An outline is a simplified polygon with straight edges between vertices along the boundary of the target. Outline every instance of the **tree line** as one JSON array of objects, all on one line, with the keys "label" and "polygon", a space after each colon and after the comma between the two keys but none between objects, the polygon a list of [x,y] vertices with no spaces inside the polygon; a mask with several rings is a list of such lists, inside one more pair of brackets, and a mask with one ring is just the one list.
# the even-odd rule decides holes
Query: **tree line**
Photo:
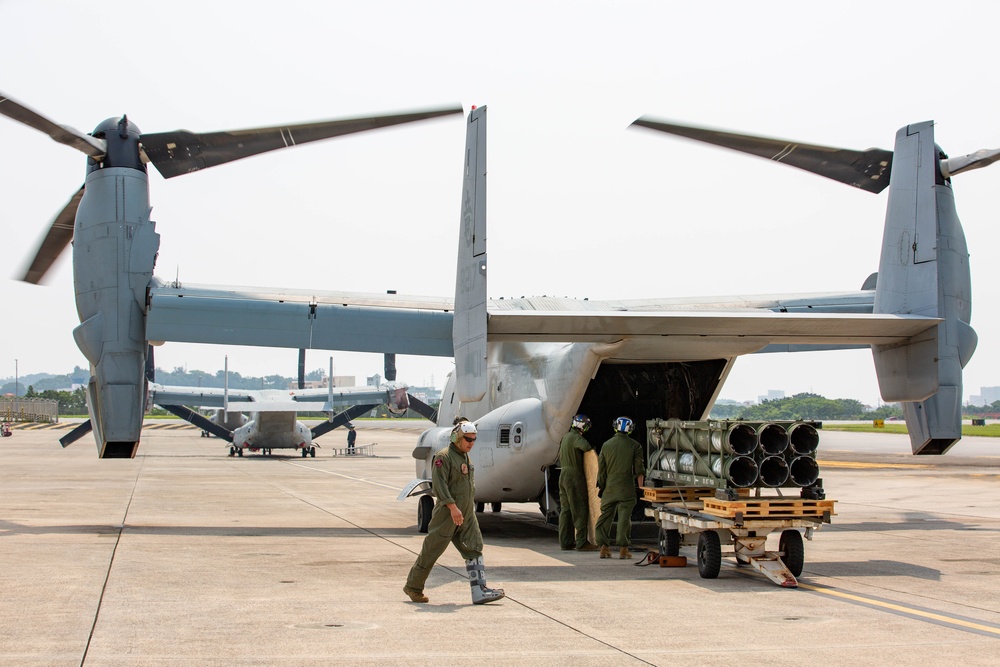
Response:
[{"label": "tree line", "polygon": [[860,401],[853,399],[828,399],[820,395],[809,393],[802,393],[781,399],[765,400],[758,404],[749,406],[728,404],[714,406],[710,414],[711,419],[739,419],[751,421],[798,420],[863,420],[903,418],[903,411],[899,404],[885,404],[874,410],[868,410]]}]

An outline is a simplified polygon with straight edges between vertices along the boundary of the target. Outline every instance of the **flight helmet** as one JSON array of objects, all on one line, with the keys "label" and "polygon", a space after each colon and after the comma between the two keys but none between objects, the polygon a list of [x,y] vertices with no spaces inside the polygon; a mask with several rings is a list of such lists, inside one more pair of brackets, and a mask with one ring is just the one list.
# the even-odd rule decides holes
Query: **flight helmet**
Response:
[{"label": "flight helmet", "polygon": [[451,434],[451,441],[454,445],[467,434],[477,434],[477,429],[475,424],[469,421],[464,421],[455,425]]},{"label": "flight helmet", "polygon": [[622,416],[614,420],[613,427],[615,431],[627,434],[632,434],[634,427],[634,423],[630,418]]},{"label": "flight helmet", "polygon": [[591,426],[591,419],[582,413],[574,416],[572,423],[572,428],[578,429],[582,433],[586,432]]}]

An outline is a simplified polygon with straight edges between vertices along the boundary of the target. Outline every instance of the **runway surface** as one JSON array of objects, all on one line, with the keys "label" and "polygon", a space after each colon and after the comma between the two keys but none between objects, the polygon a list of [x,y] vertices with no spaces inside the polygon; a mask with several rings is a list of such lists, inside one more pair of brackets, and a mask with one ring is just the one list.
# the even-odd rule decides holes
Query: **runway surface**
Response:
[{"label": "runway surface", "polygon": [[[99,460],[89,437],[64,450],[56,443],[63,430],[18,430],[0,446],[0,665],[679,665],[997,664],[1000,630],[1000,443],[972,438],[945,457],[909,457],[906,437],[822,432],[819,458],[828,498],[837,500],[835,517],[806,544],[806,562],[798,590],[785,590],[726,557],[719,579],[701,580],[688,547],[688,568],[637,567],[634,561],[600,560],[595,553],[564,552],[534,505],[511,505],[480,515],[489,583],[506,589],[507,599],[492,605],[472,606],[462,558],[450,548],[428,581],[429,605],[411,604],[400,590],[423,538],[415,530],[416,502],[396,502],[397,493],[414,475],[411,449],[423,425],[394,422],[377,427],[360,422],[358,444],[375,443],[376,458],[331,456],[344,438],[336,432],[323,439],[316,459],[287,456],[230,458],[221,440],[200,438],[194,428],[149,428],[134,460]],[[649,525],[636,528],[637,544],[655,549],[655,533]]]}]

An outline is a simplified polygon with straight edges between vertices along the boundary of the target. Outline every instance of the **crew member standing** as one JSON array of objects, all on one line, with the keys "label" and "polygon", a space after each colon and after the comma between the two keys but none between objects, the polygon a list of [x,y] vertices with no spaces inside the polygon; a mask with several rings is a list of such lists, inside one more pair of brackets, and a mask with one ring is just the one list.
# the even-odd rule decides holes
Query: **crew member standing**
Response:
[{"label": "crew member standing", "polygon": [[475,495],[474,470],[468,455],[477,437],[477,427],[471,422],[464,421],[455,425],[451,433],[451,444],[433,456],[432,491],[437,498],[420,554],[411,569],[403,590],[413,602],[429,602],[423,591],[426,580],[434,564],[451,542],[465,559],[474,604],[482,604],[504,598],[504,590],[487,588],[482,555],[483,541],[475,511]]},{"label": "crew member standing", "polygon": [[610,527],[617,515],[617,543],[620,548],[619,559],[631,558],[630,546],[631,514],[637,500],[635,488],[635,481],[642,487],[644,480],[644,471],[641,445],[629,436],[635,426],[629,417],[618,417],[613,424],[615,435],[604,443],[600,452],[597,484],[601,492],[601,513],[596,526],[597,541],[600,546],[600,558],[610,558]]},{"label": "crew member standing", "polygon": [[355,452],[355,447],[357,436],[357,434],[354,423],[350,423],[346,426],[348,427],[347,444],[347,454],[352,456]]},{"label": "crew member standing", "polygon": [[592,447],[582,435],[591,427],[591,421],[585,414],[579,414],[574,417],[571,428],[561,441],[559,452],[560,473],[559,478],[559,496],[560,508],[558,533],[561,549],[567,550],[594,551],[598,547],[587,542],[589,507],[583,461],[584,452],[591,451]]}]

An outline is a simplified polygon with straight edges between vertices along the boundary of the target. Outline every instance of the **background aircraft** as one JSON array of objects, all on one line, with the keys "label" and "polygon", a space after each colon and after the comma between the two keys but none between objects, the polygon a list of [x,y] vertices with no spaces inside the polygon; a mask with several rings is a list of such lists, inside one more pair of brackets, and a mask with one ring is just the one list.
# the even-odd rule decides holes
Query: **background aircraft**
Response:
[{"label": "background aircraft", "polygon": [[[348,422],[382,404],[386,404],[393,414],[402,414],[409,406],[406,384],[392,382],[379,387],[351,387],[287,390],[233,390],[214,388],[174,387],[150,384],[150,402],[159,405],[209,432],[230,442],[230,455],[242,456],[246,449],[268,455],[275,449],[297,449],[303,457],[316,455],[314,439]],[[297,418],[297,412],[327,412],[330,418],[310,429]],[[187,406],[210,407],[219,410],[214,420],[203,417]],[[248,420],[242,412],[251,413]]]}]

